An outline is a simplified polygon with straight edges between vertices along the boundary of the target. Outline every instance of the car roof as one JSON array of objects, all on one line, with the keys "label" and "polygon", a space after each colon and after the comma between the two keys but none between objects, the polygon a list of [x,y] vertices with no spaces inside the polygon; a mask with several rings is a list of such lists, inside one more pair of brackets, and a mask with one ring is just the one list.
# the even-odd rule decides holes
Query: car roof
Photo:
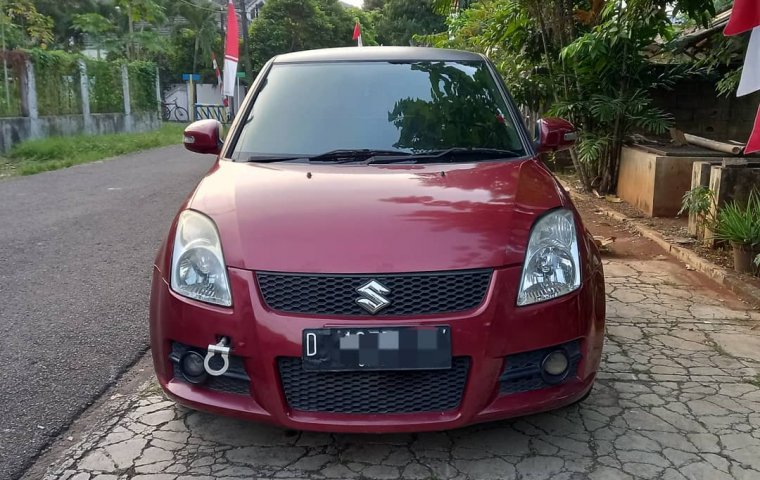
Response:
[{"label": "car roof", "polygon": [[484,57],[475,53],[463,51],[423,47],[381,47],[371,46],[369,47],[351,47],[311,50],[297,52],[285,54],[275,57],[274,63],[334,62],[357,61],[482,61]]}]

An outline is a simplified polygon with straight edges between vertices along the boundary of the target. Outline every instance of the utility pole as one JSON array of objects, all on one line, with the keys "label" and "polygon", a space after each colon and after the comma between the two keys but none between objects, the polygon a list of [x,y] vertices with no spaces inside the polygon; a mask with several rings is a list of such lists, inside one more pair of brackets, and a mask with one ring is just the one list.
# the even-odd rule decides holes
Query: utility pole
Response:
[{"label": "utility pole", "polygon": [[252,69],[249,49],[248,48],[248,31],[249,27],[245,0],[237,0],[238,8],[241,13],[241,22],[243,37],[243,52],[240,56],[243,61],[243,65],[247,81],[249,85],[252,80]]},{"label": "utility pole", "polygon": [[0,29],[2,29],[1,36],[2,34],[3,65],[4,79],[5,98],[6,108],[10,108],[9,83],[7,61],[7,57],[5,35],[5,1],[0,6],[3,9],[0,12]]}]

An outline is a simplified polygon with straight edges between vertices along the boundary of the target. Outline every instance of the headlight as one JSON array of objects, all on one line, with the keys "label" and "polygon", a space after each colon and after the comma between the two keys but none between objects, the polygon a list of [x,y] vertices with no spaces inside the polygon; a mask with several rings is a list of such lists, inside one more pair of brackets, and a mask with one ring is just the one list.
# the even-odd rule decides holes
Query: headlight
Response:
[{"label": "headlight", "polygon": [[171,288],[179,294],[200,301],[225,306],[231,306],[232,302],[226,268],[221,248],[219,236],[213,221],[204,215],[191,210],[181,212],[178,222],[174,244],[172,259]]},{"label": "headlight", "polygon": [[572,292],[580,287],[581,279],[577,235],[573,215],[569,210],[557,210],[546,215],[534,225],[528,245],[517,302],[518,306],[523,306],[550,300]]}]

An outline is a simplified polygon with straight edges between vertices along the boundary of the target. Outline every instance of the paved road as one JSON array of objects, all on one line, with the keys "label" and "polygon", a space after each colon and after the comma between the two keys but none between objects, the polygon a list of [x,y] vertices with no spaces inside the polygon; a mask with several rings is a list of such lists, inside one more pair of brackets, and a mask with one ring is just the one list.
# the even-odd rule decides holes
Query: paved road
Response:
[{"label": "paved road", "polygon": [[0,380],[0,480],[17,477],[41,448],[76,416],[147,348],[147,306],[151,262],[174,214],[181,203],[213,161],[211,157],[190,154],[177,146],[122,157],[117,159],[28,177],[0,181],[0,355],[4,362]]},{"label": "paved road", "polygon": [[713,291],[679,265],[665,260],[636,261],[616,259],[605,264],[608,281],[608,335],[602,370],[591,396],[583,404],[544,414],[441,433],[373,436],[296,433],[179,408],[162,396],[155,385],[147,385],[142,392],[106,405],[114,416],[91,427],[81,440],[42,474],[47,480],[152,480],[280,478],[390,480],[394,479],[633,480],[755,480],[760,479],[760,382],[760,312],[750,311],[727,294]]}]

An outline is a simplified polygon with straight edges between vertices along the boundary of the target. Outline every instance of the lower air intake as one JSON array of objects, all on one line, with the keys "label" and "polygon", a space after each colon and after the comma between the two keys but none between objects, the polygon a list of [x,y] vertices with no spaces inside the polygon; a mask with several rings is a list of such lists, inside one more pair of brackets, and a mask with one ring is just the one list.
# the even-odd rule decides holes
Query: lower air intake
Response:
[{"label": "lower air intake", "polygon": [[279,372],[287,401],[292,409],[311,412],[349,413],[364,414],[391,414],[450,411],[459,407],[467,378],[470,362],[468,357],[456,357],[452,359],[452,368],[447,370],[318,372],[303,370],[301,358],[287,357],[278,359]]}]

